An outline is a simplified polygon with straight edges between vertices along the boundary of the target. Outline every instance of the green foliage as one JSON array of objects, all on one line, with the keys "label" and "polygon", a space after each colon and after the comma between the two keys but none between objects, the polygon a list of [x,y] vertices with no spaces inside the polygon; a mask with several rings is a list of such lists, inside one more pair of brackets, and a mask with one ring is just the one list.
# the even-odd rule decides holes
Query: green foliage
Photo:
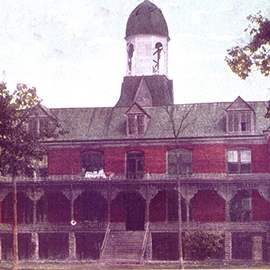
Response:
[{"label": "green foliage", "polygon": [[250,23],[248,27],[245,31],[249,34],[250,38],[250,42],[245,46],[241,47],[237,46],[227,50],[228,54],[225,58],[225,60],[233,72],[237,74],[241,79],[246,79],[249,75],[252,70],[252,66],[259,70],[265,76],[269,76],[270,72],[270,36],[270,21],[266,18],[262,16],[260,12],[255,15],[251,15],[247,17],[247,18]]},{"label": "green foliage", "polygon": [[224,236],[219,232],[211,232],[199,230],[200,231],[188,232],[186,233],[184,239],[184,248],[187,254],[190,251],[191,259],[196,260],[204,260],[208,258],[215,259],[221,259],[223,256],[223,248]]},{"label": "green foliage", "polygon": [[28,132],[25,123],[25,118],[28,112],[36,105],[40,103],[35,88],[29,88],[24,84],[18,84],[16,89],[12,94],[7,88],[5,83],[1,82],[0,85],[0,171],[2,175],[10,174],[14,176],[20,174],[29,174],[33,169],[33,160],[37,159],[41,160],[44,154],[44,150],[40,142],[40,138],[34,136]]}]

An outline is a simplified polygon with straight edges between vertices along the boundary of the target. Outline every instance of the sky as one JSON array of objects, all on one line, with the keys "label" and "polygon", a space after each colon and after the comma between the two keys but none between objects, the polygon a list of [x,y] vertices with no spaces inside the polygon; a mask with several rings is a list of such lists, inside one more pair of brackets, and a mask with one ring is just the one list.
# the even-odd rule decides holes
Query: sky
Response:
[{"label": "sky", "polygon": [[[14,90],[17,82],[36,87],[39,97],[43,100],[42,104],[49,108],[74,107],[113,107],[120,97],[121,85],[126,69],[126,54],[125,31],[128,18],[132,11],[142,0],[0,0],[0,81],[5,81],[9,90]],[[152,0],[162,11],[168,26],[170,39],[169,46],[169,79],[173,79],[174,89],[174,99],[176,104],[210,102],[234,101],[239,95],[246,101],[270,100],[270,78],[266,78],[254,70],[248,79],[244,81],[231,72],[224,59],[228,49],[234,46],[247,44],[250,38],[244,31],[248,25],[247,16],[261,11],[262,15],[270,17],[270,0]]]}]

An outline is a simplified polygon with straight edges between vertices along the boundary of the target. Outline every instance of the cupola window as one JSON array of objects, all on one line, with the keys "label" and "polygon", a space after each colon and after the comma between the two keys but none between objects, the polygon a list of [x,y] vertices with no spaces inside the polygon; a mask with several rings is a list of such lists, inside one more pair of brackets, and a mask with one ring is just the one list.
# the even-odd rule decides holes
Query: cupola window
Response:
[{"label": "cupola window", "polygon": [[161,54],[163,49],[163,45],[159,42],[158,41],[155,45],[155,50],[153,54],[154,59],[153,60],[154,63],[153,68],[153,73],[157,73],[158,74],[160,70],[160,64]]},{"label": "cupola window", "polygon": [[132,59],[133,57],[134,47],[132,43],[128,45],[128,67],[129,73],[131,73],[132,67]]}]

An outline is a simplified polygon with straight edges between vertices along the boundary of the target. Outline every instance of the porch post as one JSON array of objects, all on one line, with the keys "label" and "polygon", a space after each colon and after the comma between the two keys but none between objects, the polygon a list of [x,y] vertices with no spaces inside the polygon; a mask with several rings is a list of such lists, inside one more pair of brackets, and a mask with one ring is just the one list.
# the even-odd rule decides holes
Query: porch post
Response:
[{"label": "porch post", "polygon": [[253,241],[252,256],[252,260],[257,261],[262,261],[262,255],[263,251],[262,244],[263,240],[262,242],[262,236],[253,236],[252,243]]},{"label": "porch post", "polygon": [[36,232],[32,232],[31,235],[31,241],[34,245],[34,252],[32,258],[34,260],[39,260],[39,242],[38,233]]},{"label": "porch post", "polygon": [[70,232],[69,235],[69,260],[76,260],[76,239],[75,232]]},{"label": "porch post", "polygon": [[225,231],[225,260],[228,261],[232,259],[232,233],[228,231]]}]

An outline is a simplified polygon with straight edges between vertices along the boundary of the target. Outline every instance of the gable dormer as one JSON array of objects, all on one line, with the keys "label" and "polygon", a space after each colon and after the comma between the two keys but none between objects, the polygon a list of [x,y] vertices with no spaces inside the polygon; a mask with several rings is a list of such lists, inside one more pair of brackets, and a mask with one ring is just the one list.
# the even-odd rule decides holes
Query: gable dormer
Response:
[{"label": "gable dormer", "polygon": [[26,120],[26,125],[28,132],[29,132],[34,136],[44,136],[51,137],[58,126],[58,122],[56,116],[53,115],[50,111],[50,110],[43,106],[39,104],[34,107],[27,113]]},{"label": "gable dormer", "polygon": [[147,124],[150,118],[150,116],[136,103],[134,103],[128,110],[125,114],[126,120],[126,131],[127,137],[140,137],[144,135],[145,133],[147,128]]},{"label": "gable dormer", "polygon": [[252,107],[245,102],[239,95],[238,98],[227,108],[225,112],[226,116],[226,132],[229,134],[236,134],[241,135],[250,134],[254,133],[255,125],[255,113]]}]

